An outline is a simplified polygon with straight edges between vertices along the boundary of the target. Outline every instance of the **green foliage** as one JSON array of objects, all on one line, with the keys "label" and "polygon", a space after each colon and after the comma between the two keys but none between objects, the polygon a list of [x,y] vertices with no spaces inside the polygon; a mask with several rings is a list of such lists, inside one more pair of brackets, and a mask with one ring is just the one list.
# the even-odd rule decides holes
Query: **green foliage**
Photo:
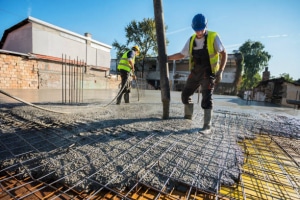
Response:
[{"label": "green foliage", "polygon": [[284,79],[286,80],[284,81],[293,82],[294,81],[292,77],[287,73],[283,73],[278,76],[285,78]]},{"label": "green foliage", "polygon": [[153,19],[147,18],[140,22],[136,22],[134,19],[125,29],[127,41],[127,45],[131,44],[140,46],[141,53],[140,57],[150,56],[154,54],[153,53],[157,55],[156,34],[155,26],[155,22]]},{"label": "green foliage", "polygon": [[246,79],[245,73],[242,77],[241,89],[251,89],[258,85],[259,82],[261,82],[262,78],[260,74],[259,73],[255,73],[257,74],[253,75],[252,79],[250,81],[247,77]]},{"label": "green foliage", "polygon": [[271,56],[268,52],[264,51],[264,46],[262,43],[249,40],[248,39],[239,49],[239,51],[243,54],[244,60],[244,64],[243,83],[243,87],[250,88],[254,87],[257,83],[257,74],[259,77],[259,73],[264,69],[264,67],[268,66],[268,62],[271,58]]},{"label": "green foliage", "polygon": [[[244,64],[244,60],[243,56],[239,51],[235,50],[233,52],[235,56],[236,60],[237,68],[234,81],[235,88],[237,89],[241,87],[242,78],[241,78],[243,70]],[[236,91],[238,90],[234,91],[235,95],[238,91]]]},{"label": "green foliage", "polygon": [[286,79],[285,80],[285,81],[292,82],[299,82],[300,84],[300,79],[296,80],[295,80],[287,73],[282,73],[281,75],[280,73],[278,77],[272,76],[271,75],[271,79],[282,78]]},{"label": "green foliage", "polygon": [[[158,52],[157,39],[154,19],[148,18],[144,18],[142,22],[138,22],[134,20],[129,23],[130,24],[125,27],[125,32],[127,40],[125,45],[123,45],[119,43],[115,40],[112,45],[117,51],[116,56],[119,59],[128,48],[130,49],[133,45],[138,45],[140,49],[140,55],[136,58],[136,62],[143,67],[142,68],[142,72],[144,68],[144,62],[146,57],[157,56]],[[168,44],[168,41],[165,42]]]},{"label": "green foliage", "polygon": [[112,45],[116,50],[117,48],[116,57],[119,59],[122,57],[123,53],[129,50],[129,49],[126,45],[122,45],[120,44],[116,41],[114,41]]}]

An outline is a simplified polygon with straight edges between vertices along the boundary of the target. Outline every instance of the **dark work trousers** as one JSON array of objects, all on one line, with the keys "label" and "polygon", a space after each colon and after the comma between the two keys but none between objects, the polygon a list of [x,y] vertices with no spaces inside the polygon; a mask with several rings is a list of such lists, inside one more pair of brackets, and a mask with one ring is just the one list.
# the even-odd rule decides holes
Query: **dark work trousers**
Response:
[{"label": "dark work trousers", "polygon": [[204,109],[212,109],[213,107],[213,101],[212,96],[214,88],[214,81],[215,79],[213,75],[207,75],[206,71],[210,69],[210,65],[206,67],[202,67],[202,69],[196,69],[196,67],[191,71],[181,95],[182,101],[183,104],[187,104],[191,103],[191,97],[195,92],[198,87],[201,86],[201,91],[202,95],[201,106]]},{"label": "dark work trousers", "polygon": [[[126,71],[121,69],[119,72],[120,72],[121,78],[121,87],[119,93],[120,94],[117,99],[117,104],[120,104],[121,102],[121,100],[124,93],[124,97],[125,103],[129,103],[130,84],[129,80],[128,79],[128,78],[130,74],[130,72]],[[124,88],[124,89],[122,92],[121,90]]]},{"label": "dark work trousers", "polygon": [[207,37],[205,37],[205,40],[204,45],[202,49],[193,50],[192,53],[193,62],[194,64],[181,95],[183,105],[184,104],[192,104],[191,97],[195,92],[198,87],[201,86],[202,97],[201,106],[204,109],[212,109],[213,105],[213,101],[212,96],[214,88],[214,83],[215,77],[212,73],[209,57],[209,54],[207,48],[207,43],[206,41]]}]

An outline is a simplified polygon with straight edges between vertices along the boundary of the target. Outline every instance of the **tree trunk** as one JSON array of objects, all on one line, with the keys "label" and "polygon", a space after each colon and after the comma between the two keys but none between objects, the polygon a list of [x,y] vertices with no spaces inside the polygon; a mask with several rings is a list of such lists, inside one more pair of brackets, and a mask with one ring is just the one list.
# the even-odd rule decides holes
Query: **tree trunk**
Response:
[{"label": "tree trunk", "polygon": [[169,72],[167,60],[166,45],[164,23],[162,4],[161,0],[153,0],[154,6],[154,10],[156,29],[158,48],[158,58],[160,70],[160,79],[161,97],[163,105],[163,114],[162,118],[165,119],[169,119],[170,95],[169,76]]}]

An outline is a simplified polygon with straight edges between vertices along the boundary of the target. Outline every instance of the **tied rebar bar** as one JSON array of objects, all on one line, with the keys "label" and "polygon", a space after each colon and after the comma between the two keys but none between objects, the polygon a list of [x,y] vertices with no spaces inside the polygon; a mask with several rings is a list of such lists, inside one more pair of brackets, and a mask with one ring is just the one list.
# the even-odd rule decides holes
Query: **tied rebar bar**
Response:
[{"label": "tied rebar bar", "polygon": [[73,115],[60,115],[43,111],[33,113],[33,108],[24,106],[11,109],[2,110],[0,120],[1,129],[0,140],[0,181],[1,191],[0,198],[13,199],[102,199],[106,198],[125,199],[134,199],[142,196],[149,199],[206,199],[299,199],[300,156],[299,149],[300,143],[299,138],[300,123],[294,119],[273,115],[257,115],[218,109],[214,109],[212,132],[209,136],[198,133],[199,128],[202,124],[203,115],[200,109],[195,109],[195,120],[190,122],[179,117],[182,106],[177,104],[172,104],[172,112],[177,114],[174,118],[167,120],[160,120],[152,104],[135,105],[117,106],[111,106],[110,110],[104,109],[96,109],[90,105]]},{"label": "tied rebar bar", "polygon": [[62,103],[66,104],[67,103],[71,104],[78,103],[83,103],[83,85],[84,75],[86,67],[86,63],[82,60],[78,60],[78,56],[76,61],[75,59],[71,60],[70,56],[68,60],[66,55],[62,55],[62,79],[61,77],[62,83]]}]

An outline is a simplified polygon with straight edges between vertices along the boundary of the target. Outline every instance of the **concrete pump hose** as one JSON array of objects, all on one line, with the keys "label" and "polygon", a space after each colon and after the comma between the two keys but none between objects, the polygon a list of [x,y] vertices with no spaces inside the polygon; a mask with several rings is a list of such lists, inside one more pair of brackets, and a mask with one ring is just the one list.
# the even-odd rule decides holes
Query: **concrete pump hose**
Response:
[{"label": "concrete pump hose", "polygon": [[21,102],[36,108],[47,111],[61,114],[70,114],[67,112],[61,112],[45,108],[41,107],[25,101],[17,97],[11,95],[7,93],[2,90],[0,90],[0,94],[1,93],[9,97]]}]

